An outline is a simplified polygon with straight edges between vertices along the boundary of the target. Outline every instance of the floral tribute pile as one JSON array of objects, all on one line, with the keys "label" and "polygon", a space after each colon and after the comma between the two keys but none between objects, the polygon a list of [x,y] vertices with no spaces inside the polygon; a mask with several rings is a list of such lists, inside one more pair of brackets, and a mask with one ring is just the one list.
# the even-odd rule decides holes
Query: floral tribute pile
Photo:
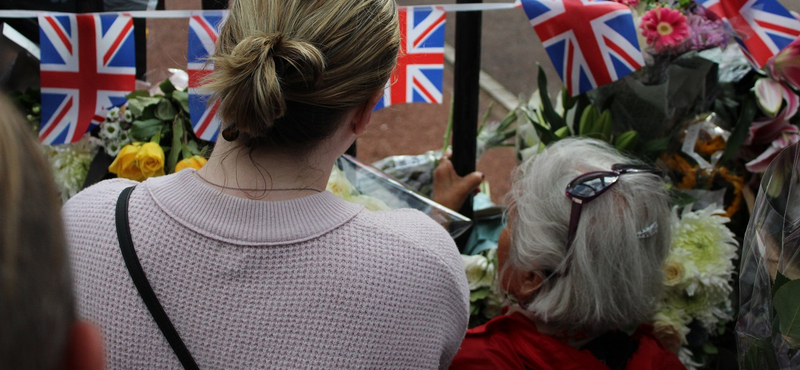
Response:
[{"label": "floral tribute pile", "polygon": [[[607,141],[621,151],[664,169],[674,204],[673,243],[664,268],[665,294],[652,321],[657,335],[690,369],[713,368],[737,361],[734,339],[734,323],[738,310],[736,270],[749,214],[745,195],[758,186],[761,174],[782,149],[799,141],[800,39],[796,40],[760,68],[753,67],[737,45],[729,25],[712,13],[692,1],[665,2],[630,0],[614,0],[632,8],[646,62],[645,67],[613,83],[572,98],[565,89],[552,99],[548,92],[548,82],[543,71],[539,69],[538,90],[501,122],[482,125],[479,134],[479,152],[494,146],[514,145],[519,161],[534,156],[550,143],[571,136],[585,136]],[[485,251],[476,256],[464,256],[465,269],[470,282],[472,325],[481,324],[497,314],[497,307],[506,304],[496,284],[497,265],[492,252]]]}]

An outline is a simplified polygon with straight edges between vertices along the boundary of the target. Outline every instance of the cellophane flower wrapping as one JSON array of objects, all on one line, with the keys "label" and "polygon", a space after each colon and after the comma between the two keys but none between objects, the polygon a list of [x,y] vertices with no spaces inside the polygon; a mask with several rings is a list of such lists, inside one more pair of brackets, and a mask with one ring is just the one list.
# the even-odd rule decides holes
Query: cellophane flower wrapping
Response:
[{"label": "cellophane flower wrapping", "polygon": [[465,232],[471,224],[471,220],[441,205],[418,193],[377,169],[348,155],[342,155],[336,162],[327,186],[327,190],[346,200],[364,205],[369,210],[379,210],[409,208],[418,210],[426,214],[448,230],[453,238],[457,237]]},{"label": "cellophane flower wrapping", "polygon": [[800,268],[800,189],[800,170],[800,144],[794,144],[778,154],[764,173],[744,239],[739,279],[740,291],[739,312],[736,330],[740,369],[796,369],[800,367]]}]

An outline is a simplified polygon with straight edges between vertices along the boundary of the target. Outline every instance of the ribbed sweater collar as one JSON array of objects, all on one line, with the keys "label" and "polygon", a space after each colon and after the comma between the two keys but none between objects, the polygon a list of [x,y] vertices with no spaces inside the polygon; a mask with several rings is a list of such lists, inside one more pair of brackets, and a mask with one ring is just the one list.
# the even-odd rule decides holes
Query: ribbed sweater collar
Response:
[{"label": "ribbed sweater collar", "polygon": [[303,241],[315,238],[336,228],[345,223],[363,210],[363,206],[345,201],[326,191],[301,198],[283,201],[268,201],[248,199],[225,194],[199,180],[194,174],[194,170],[185,170],[171,175],[149,179],[142,184],[158,206],[171,217],[188,228],[207,237],[229,243],[247,245],[283,244]]}]

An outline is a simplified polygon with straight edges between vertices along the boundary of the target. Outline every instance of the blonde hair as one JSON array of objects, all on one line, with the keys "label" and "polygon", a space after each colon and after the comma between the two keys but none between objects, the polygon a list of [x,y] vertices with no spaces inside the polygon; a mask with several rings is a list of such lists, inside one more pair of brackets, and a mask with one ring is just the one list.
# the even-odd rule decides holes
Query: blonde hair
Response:
[{"label": "blonde hair", "polygon": [[[577,176],[590,171],[609,171],[613,164],[642,164],[620,154],[607,143],[589,139],[563,139],[518,166],[511,192],[513,220],[508,258],[504,271],[509,264],[518,271],[563,271],[564,264],[569,264],[569,274],[549,277],[525,307],[546,322],[565,330],[582,330],[594,333],[623,328],[645,322],[651,318],[663,289],[663,264],[669,250],[671,237],[669,199],[661,178],[652,174],[632,174],[621,177],[616,185],[590,203],[584,205],[575,238],[572,244],[572,258],[567,260],[567,237],[572,201],[565,196],[566,185]],[[640,238],[636,232],[655,223],[656,235]]]},{"label": "blonde hair", "polygon": [[234,124],[239,132],[250,138],[263,139],[275,145],[300,145],[313,144],[332,133],[346,111],[366,102],[386,84],[396,63],[400,40],[397,10],[394,0],[239,0],[232,3],[229,16],[221,28],[216,53],[210,58],[215,68],[206,86],[221,102],[219,113],[225,125]]},{"label": "blonde hair", "polygon": [[69,264],[59,209],[61,201],[48,165],[28,123],[9,100],[0,94],[0,136],[0,317],[2,321],[0,333],[0,368],[15,368],[38,369],[53,368],[62,358],[69,328],[75,318]]}]

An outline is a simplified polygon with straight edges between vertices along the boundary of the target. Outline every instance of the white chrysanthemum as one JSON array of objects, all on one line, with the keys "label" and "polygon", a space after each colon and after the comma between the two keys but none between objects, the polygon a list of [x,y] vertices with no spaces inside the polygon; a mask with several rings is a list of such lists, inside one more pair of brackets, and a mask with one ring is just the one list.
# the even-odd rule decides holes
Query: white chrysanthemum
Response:
[{"label": "white chrysanthemum", "polygon": [[485,287],[492,287],[494,283],[494,266],[489,259],[480,254],[478,255],[462,255],[462,260],[464,264],[465,271],[470,290],[474,290]]},{"label": "white chrysanthemum", "polygon": [[119,152],[120,151],[122,146],[117,143],[108,143],[103,145],[107,154],[112,157],[116,157]]},{"label": "white chrysanthemum", "polygon": [[107,112],[106,117],[106,121],[111,122],[116,122],[119,120],[120,116],[119,111],[121,110],[117,107],[114,107]]},{"label": "white chrysanthemum", "polygon": [[82,187],[88,173],[89,167],[94,156],[96,147],[96,143],[88,139],[86,134],[79,142],[71,144],[48,146],[44,147],[54,175],[56,183],[61,193],[64,202],[81,190]]},{"label": "white chrysanthemum", "polygon": [[119,136],[118,138],[118,142],[121,148],[123,146],[131,143],[131,140],[128,131],[122,130],[124,131],[121,131]]},{"label": "white chrysanthemum", "polygon": [[120,121],[128,123],[132,122],[133,118],[133,116],[130,110],[125,110],[123,114],[120,117]]},{"label": "white chrysanthemum", "polygon": [[679,359],[686,368],[688,370],[697,370],[704,365],[693,360],[693,353],[686,347],[681,347],[678,354]]},{"label": "white chrysanthemum", "polygon": [[686,345],[688,343],[686,337],[691,330],[687,327],[692,320],[692,317],[683,309],[669,305],[662,304],[658,311],[653,318],[654,331],[658,333],[663,331],[672,332],[677,335],[682,345]]},{"label": "white chrysanthemum", "polygon": [[100,125],[100,129],[98,134],[101,138],[110,142],[118,140],[122,130],[119,123],[115,121],[105,121]]},{"label": "white chrysanthemum", "polygon": [[672,250],[681,249],[691,255],[690,259],[698,270],[686,273],[686,293],[690,296],[698,293],[711,295],[713,300],[719,297],[726,297],[732,290],[733,259],[737,258],[737,243],[732,232],[724,225],[730,220],[722,215],[724,211],[713,205],[701,210],[691,211],[687,206],[679,219],[676,210],[673,214],[673,239]]}]

